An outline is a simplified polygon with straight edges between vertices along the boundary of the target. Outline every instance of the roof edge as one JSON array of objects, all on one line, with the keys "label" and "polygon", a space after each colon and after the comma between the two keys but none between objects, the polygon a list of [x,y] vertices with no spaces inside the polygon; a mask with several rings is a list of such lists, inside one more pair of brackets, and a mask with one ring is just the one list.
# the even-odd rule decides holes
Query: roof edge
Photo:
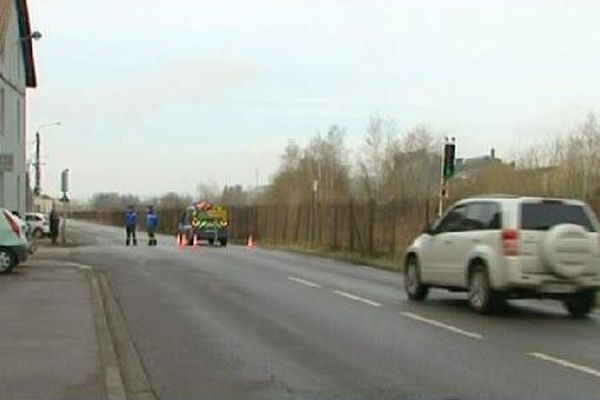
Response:
[{"label": "roof edge", "polygon": [[18,13],[19,25],[20,39],[27,38],[21,41],[26,74],[26,87],[33,88],[37,87],[37,79],[31,34],[32,34],[31,27],[29,9],[28,10],[27,0],[16,0]]}]

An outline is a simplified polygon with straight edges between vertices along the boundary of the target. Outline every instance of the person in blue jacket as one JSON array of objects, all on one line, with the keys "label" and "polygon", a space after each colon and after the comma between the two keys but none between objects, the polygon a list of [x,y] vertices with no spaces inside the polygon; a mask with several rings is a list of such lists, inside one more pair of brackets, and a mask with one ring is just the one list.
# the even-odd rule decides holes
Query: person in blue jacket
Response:
[{"label": "person in blue jacket", "polygon": [[155,236],[156,229],[158,224],[158,218],[154,210],[153,206],[149,205],[147,208],[145,222],[147,232],[148,236],[148,246],[157,246],[157,240]]},{"label": "person in blue jacket", "polygon": [[137,215],[133,206],[128,206],[125,214],[124,219],[126,231],[126,246],[130,245],[131,238],[133,238],[133,246],[137,246],[136,226],[137,224]]}]

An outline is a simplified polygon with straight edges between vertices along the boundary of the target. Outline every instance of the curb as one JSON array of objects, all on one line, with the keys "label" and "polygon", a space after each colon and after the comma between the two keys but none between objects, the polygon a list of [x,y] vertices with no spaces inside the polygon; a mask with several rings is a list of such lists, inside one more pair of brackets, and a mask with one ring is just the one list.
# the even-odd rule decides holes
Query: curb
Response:
[{"label": "curb", "polygon": [[104,372],[106,391],[108,400],[156,400],[156,397],[150,385],[144,368],[127,329],[121,311],[109,282],[105,275],[87,266],[77,265],[81,269],[85,268],[89,273],[93,299],[96,328]]},{"label": "curb", "polygon": [[93,273],[91,277],[91,284],[94,312],[94,316],[102,363],[104,370],[106,391],[108,400],[127,400],[125,389],[121,373],[108,323],[106,309],[97,274]]},{"label": "curb", "polygon": [[112,338],[117,360],[120,366],[121,376],[125,386],[125,392],[128,400],[156,400],[156,397],[150,384],[144,367],[126,326],[125,321],[109,281],[103,273],[97,273],[104,300],[108,325]]}]

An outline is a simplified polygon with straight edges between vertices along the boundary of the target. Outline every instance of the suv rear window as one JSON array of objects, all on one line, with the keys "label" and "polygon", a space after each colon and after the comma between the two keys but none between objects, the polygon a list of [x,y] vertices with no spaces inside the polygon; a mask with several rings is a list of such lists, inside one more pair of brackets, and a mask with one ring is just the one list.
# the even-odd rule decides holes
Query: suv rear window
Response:
[{"label": "suv rear window", "polygon": [[584,208],[576,205],[568,205],[558,202],[542,202],[538,203],[526,203],[521,205],[521,229],[528,230],[534,230],[543,231],[548,230],[556,225],[568,223],[579,225],[591,232],[595,232],[595,229]]}]

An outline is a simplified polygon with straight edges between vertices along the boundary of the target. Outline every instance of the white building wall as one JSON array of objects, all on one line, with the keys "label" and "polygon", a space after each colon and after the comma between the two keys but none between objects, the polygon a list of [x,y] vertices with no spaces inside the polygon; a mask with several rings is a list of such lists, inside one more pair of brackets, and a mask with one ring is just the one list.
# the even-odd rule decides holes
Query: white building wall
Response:
[{"label": "white building wall", "polygon": [[20,40],[20,33],[16,0],[10,0],[11,14],[3,53],[0,57],[0,153],[13,153],[14,163],[12,172],[0,172],[0,205],[11,210],[19,211],[22,216],[25,211],[26,194],[26,149],[27,145],[25,120],[25,94],[26,88],[25,67],[22,44]]}]

